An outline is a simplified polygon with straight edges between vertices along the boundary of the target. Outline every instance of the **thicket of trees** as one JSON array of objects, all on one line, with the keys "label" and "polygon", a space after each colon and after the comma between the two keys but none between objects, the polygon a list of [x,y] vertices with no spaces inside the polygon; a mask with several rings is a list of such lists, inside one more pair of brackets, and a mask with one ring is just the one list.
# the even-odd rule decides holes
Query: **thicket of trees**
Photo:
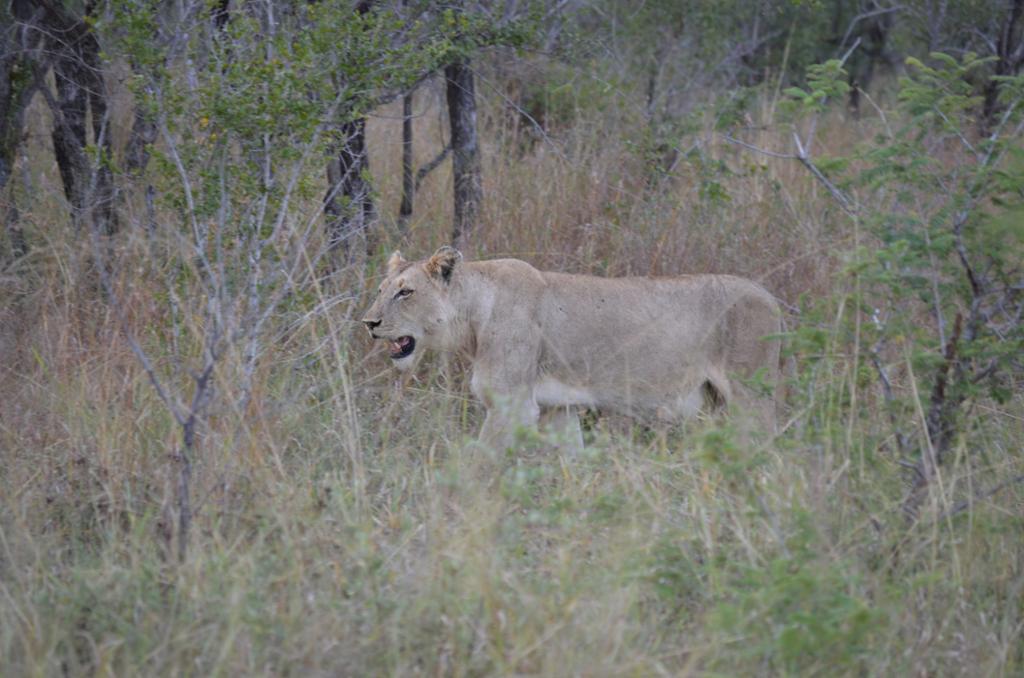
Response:
[{"label": "thicket of trees", "polygon": [[[445,2],[360,0],[349,2],[202,2],[14,0],[4,3],[0,88],[0,190],[7,187],[23,134],[25,112],[35,96],[44,100],[52,116],[52,146],[72,218],[96,222],[108,235],[119,229],[117,201],[136,187],[130,182],[145,171],[153,144],[159,145],[158,107],[170,103],[166,89],[182,85],[191,93],[202,87],[201,77],[215,72],[224,88],[249,91],[243,77],[294,81],[288,97],[307,89],[300,107],[305,117],[330,126],[324,205],[332,247],[350,248],[350,240],[366,238],[377,215],[366,163],[365,113],[399,96],[410,104],[417,85],[433,75],[444,75],[450,114],[455,213],[451,239],[461,241],[473,226],[481,196],[472,58],[502,44],[557,55],[572,65],[600,55],[616,55],[609,74],[625,79],[641,75],[633,93],[650,129],[650,145],[670,167],[676,156],[681,136],[693,131],[691,113],[707,103],[708,93],[733,90],[720,115],[726,124],[742,111],[744,89],[780,77],[790,85],[802,82],[808,66],[843,56],[849,106],[857,113],[878,72],[902,72],[904,58],[940,52],[958,59],[973,53],[979,61],[965,76],[983,102],[974,118],[980,132],[991,132],[1005,106],[999,99],[1004,78],[1018,74],[1024,61],[1024,6],[1015,0],[973,0],[964,2],[857,0],[746,3],[678,2],[610,3]],[[6,258],[22,254],[26,245],[10,190],[5,190]],[[115,149],[115,139],[129,122],[111,115],[109,100],[126,90],[133,95],[131,137]],[[516,101],[529,124],[541,125],[552,114],[541,101]],[[410,214],[415,181],[410,159],[406,168],[408,186],[400,214]],[[314,30],[320,39],[304,41],[301,55],[291,55],[293,35],[303,39]],[[237,132],[264,135],[265,145],[277,140],[251,123]],[[424,171],[449,156],[445,147]],[[265,62],[258,73],[252,59]]]}]

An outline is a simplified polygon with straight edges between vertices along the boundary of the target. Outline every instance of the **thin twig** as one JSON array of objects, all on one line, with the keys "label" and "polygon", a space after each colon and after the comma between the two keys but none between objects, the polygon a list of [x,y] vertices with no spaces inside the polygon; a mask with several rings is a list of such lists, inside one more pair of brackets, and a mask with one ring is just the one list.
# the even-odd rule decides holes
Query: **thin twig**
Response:
[{"label": "thin twig", "polygon": [[1022,474],[1006,480],[988,489],[958,503],[939,516],[938,520],[943,520],[956,515],[970,508],[974,503],[988,498],[1006,488],[1015,484],[1024,482],[1024,474]]},{"label": "thin twig", "polygon": [[798,156],[792,154],[780,153],[756,146],[735,138],[727,134],[721,135],[729,142],[735,144],[766,156],[781,159],[797,159]]},{"label": "thin twig", "polygon": [[879,376],[883,389],[883,396],[889,408],[890,421],[894,432],[899,450],[901,454],[905,455],[908,450],[908,444],[906,438],[899,426],[897,417],[893,407],[895,400],[891,382],[887,373],[879,358],[879,353],[880,345],[876,343],[868,352],[870,358]]}]

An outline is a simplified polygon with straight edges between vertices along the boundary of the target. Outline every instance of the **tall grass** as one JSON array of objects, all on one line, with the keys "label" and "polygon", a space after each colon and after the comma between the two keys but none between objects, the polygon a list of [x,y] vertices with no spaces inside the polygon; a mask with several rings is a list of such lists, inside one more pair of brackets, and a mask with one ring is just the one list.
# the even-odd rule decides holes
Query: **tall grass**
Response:
[{"label": "tall grass", "polygon": [[[860,364],[842,329],[852,319],[851,281],[841,268],[853,234],[829,199],[796,165],[748,156],[706,131],[698,153],[653,186],[622,114],[584,115],[532,146],[504,114],[501,99],[487,96],[485,212],[474,246],[480,256],[520,256],[543,267],[614,275],[728,271],[760,280],[794,308],[806,294],[817,310],[789,322],[818,325],[824,338],[817,350],[799,349],[781,435],[756,449],[741,445],[726,423],[701,421],[667,431],[650,431],[616,418],[593,418],[584,455],[565,459],[553,439],[525,434],[515,453],[497,457],[472,442],[481,414],[465,386],[460,365],[440,361],[401,383],[343,312],[318,312],[354,285],[352,274],[310,292],[285,309],[269,329],[246,412],[219,401],[202,428],[196,456],[196,513],[189,557],[182,565],[174,558],[174,451],[180,443],[174,422],[146,380],[90,273],[89,257],[52,200],[40,200],[26,217],[35,246],[30,260],[3,276],[0,338],[0,654],[4,675],[98,674],[543,675],[819,674],[1008,675],[1024,671],[1023,491],[1013,484],[952,514],[953,504],[1020,473],[1024,418],[1019,395],[1004,406],[979,402],[961,445],[986,451],[951,463],[922,521],[909,529],[898,512],[902,488],[892,437],[869,366]],[[118,283],[133,329],[156,355],[168,355],[166,288],[142,230],[124,234],[119,262],[140,261],[139,269],[122,268]],[[450,177],[442,167],[425,182],[407,241],[384,240],[414,256],[430,252],[448,233]],[[400,121],[387,109],[371,122],[372,163],[384,213],[397,207]],[[821,153],[844,150],[872,133],[872,123],[834,114],[820,126]],[[439,148],[436,92],[418,98],[417,157],[425,161]],[[237,357],[227,356],[216,377],[222,385],[237,379]],[[186,321],[181,341],[187,345],[203,328]],[[52,168],[35,168],[39,185],[57,180]],[[764,145],[785,140],[766,131]],[[893,374],[911,369],[906,356]]]}]

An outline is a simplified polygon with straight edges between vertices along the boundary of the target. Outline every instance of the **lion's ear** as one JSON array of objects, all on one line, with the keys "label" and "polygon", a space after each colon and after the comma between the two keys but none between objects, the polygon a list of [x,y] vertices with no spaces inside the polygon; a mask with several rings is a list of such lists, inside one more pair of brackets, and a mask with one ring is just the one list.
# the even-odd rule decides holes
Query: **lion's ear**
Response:
[{"label": "lion's ear", "polygon": [[445,282],[449,282],[453,271],[458,263],[462,258],[462,254],[457,250],[447,245],[439,248],[428,261],[425,266],[426,272],[432,276],[440,278]]},{"label": "lion's ear", "polygon": [[400,252],[401,251],[396,250],[391,255],[387,263],[387,273],[389,276],[393,275],[400,270],[403,265],[407,263]]}]

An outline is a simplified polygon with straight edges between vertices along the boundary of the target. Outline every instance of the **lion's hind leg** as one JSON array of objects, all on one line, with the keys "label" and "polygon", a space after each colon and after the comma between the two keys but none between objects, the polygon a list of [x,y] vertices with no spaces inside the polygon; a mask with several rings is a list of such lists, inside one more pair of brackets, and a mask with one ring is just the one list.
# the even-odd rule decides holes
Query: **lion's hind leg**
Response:
[{"label": "lion's hind leg", "polygon": [[744,386],[737,386],[735,390],[737,394],[733,404],[730,408],[730,412],[735,414],[743,427],[755,432],[772,436],[776,433],[777,424],[774,398],[770,395],[765,395],[750,387]]},{"label": "lion's hind leg", "polygon": [[760,392],[756,385],[748,385],[738,378],[730,380],[717,370],[713,370],[703,387],[705,410],[713,416],[717,417],[727,413],[729,418],[737,424],[746,437],[753,433],[759,433],[773,435],[776,430],[775,402],[773,397]]},{"label": "lion's hind leg", "polygon": [[727,384],[717,383],[710,379],[703,383],[700,389],[703,410],[711,414],[718,414],[726,410],[728,401],[726,394],[731,391]]}]

